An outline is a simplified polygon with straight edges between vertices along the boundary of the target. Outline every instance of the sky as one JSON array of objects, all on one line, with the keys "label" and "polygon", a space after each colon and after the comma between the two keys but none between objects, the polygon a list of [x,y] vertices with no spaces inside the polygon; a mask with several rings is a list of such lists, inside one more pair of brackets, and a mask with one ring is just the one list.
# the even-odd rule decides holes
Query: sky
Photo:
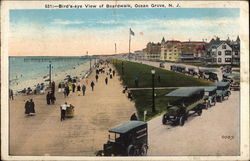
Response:
[{"label": "sky", "polygon": [[155,9],[151,8],[137,9],[73,9],[47,10],[43,9],[25,10],[10,10],[10,17],[9,55],[14,56],[20,55],[28,56],[73,55],[84,55],[88,52],[89,55],[100,54],[115,54],[115,43],[117,48],[117,53],[127,53],[129,46],[129,28],[131,28],[136,35],[131,36],[131,51],[140,50],[146,47],[147,42],[160,42],[163,36],[165,40],[196,41],[201,41],[207,39],[207,41],[216,36],[226,39],[229,37],[235,40],[239,32],[239,18],[240,10],[237,8],[160,8]]}]

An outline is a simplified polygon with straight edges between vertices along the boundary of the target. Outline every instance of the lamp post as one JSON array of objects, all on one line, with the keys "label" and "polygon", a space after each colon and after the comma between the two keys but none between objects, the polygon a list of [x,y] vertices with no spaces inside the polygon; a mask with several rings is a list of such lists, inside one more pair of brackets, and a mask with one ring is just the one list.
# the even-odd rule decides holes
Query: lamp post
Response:
[{"label": "lamp post", "polygon": [[122,77],[124,74],[124,63],[122,61]]},{"label": "lamp post", "polygon": [[151,70],[152,78],[152,113],[155,113],[155,100],[154,87],[155,89],[154,84],[155,74],[155,70],[153,69]]},{"label": "lamp post", "polygon": [[51,70],[53,67],[51,63],[51,61],[48,62],[50,63],[48,67],[49,69],[49,85],[51,88]]}]

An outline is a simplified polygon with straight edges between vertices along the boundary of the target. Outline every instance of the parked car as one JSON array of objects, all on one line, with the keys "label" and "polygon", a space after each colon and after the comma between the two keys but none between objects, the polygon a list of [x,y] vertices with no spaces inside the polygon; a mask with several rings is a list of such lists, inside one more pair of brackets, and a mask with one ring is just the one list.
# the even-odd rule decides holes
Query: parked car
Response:
[{"label": "parked car", "polygon": [[186,67],[184,66],[182,66],[178,65],[176,70],[179,72],[184,73],[186,73],[186,69],[185,71]]},{"label": "parked car", "polygon": [[202,113],[202,109],[204,108],[204,99],[203,101],[204,93],[204,88],[194,87],[182,87],[171,92],[166,95],[168,97],[173,97],[178,98],[177,100],[167,106],[167,112],[163,115],[162,120],[162,124],[180,125],[183,126],[188,117],[190,113],[196,113],[199,115],[203,114]]},{"label": "parked car", "polygon": [[170,70],[175,71],[177,71],[177,66],[175,65],[171,65],[170,68]]},{"label": "parked car", "polygon": [[223,67],[222,68],[222,72],[228,73],[232,73],[232,66],[228,65],[227,65]]},{"label": "parked car", "polygon": [[218,81],[218,77],[216,73],[212,72],[209,72],[205,74],[209,75],[208,76],[208,80],[212,81],[215,82],[213,81]]},{"label": "parked car", "polygon": [[236,73],[223,73],[222,78],[223,76],[223,80],[221,81],[226,82],[230,82],[231,83],[235,77],[237,80],[237,76],[239,80],[240,76],[240,74]]},{"label": "parked car", "polygon": [[236,76],[232,77],[232,79],[230,85],[230,90],[240,90],[240,76]]},{"label": "parked car", "polygon": [[165,68],[164,62],[161,62],[159,65],[159,67],[164,68]]},{"label": "parked car", "polygon": [[230,83],[228,82],[217,82],[216,84],[217,88],[217,92],[216,90],[217,95],[216,100],[220,102],[221,102],[226,98],[228,99],[231,93],[229,89],[230,85]]},{"label": "parked car", "polygon": [[216,104],[216,99],[217,95],[216,90],[217,92],[217,86],[206,86],[208,87],[204,87],[205,92],[204,101],[206,110],[208,107],[212,107],[211,106]]},{"label": "parked car", "polygon": [[195,71],[195,68],[188,68],[188,74],[194,76],[199,74]]},{"label": "parked car", "polygon": [[218,81],[218,76],[217,75],[213,70],[209,69],[200,69],[199,72],[199,77],[205,79],[212,81]]},{"label": "parked car", "polygon": [[106,144],[103,145],[103,150],[99,150],[96,154],[96,156],[144,156],[147,154],[148,144],[148,138],[147,123],[142,121],[129,121],[109,130],[109,139]]}]

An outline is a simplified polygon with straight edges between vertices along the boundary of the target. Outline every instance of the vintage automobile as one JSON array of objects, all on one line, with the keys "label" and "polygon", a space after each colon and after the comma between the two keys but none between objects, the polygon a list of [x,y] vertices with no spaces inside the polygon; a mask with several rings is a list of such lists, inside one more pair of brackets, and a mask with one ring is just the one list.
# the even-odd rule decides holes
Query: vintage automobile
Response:
[{"label": "vintage automobile", "polygon": [[222,72],[228,73],[232,73],[232,66],[228,65],[227,65],[223,67],[222,68]]},{"label": "vintage automobile", "polygon": [[212,104],[215,105],[216,103],[216,99],[217,95],[216,90],[217,92],[217,86],[208,86],[204,87],[205,92],[204,101],[205,106],[206,110],[207,108],[212,106]]},{"label": "vintage automobile", "polygon": [[217,89],[216,91],[217,95],[216,100],[220,102],[222,102],[226,97],[228,100],[228,96],[229,97],[231,93],[230,90],[228,90],[230,86],[230,83],[228,82],[218,82],[216,83]]},{"label": "vintage automobile", "polygon": [[164,62],[161,62],[159,65],[160,68],[165,68]]},{"label": "vintage automobile", "polygon": [[195,71],[195,68],[188,68],[188,73],[187,71],[188,74],[194,76],[199,74]]},{"label": "vintage automobile", "polygon": [[184,73],[186,73],[186,71],[185,68],[186,70],[185,66],[182,66],[178,65],[176,70],[179,72]]},{"label": "vintage automobile", "polygon": [[204,88],[200,87],[182,87],[171,92],[166,95],[168,97],[175,97],[177,100],[167,106],[167,112],[163,115],[162,120],[162,124],[181,125],[182,127],[190,114],[190,112],[194,114],[195,112],[199,115],[203,114],[202,113],[202,109],[204,108],[204,99],[203,101],[204,93]]},{"label": "vintage automobile", "polygon": [[230,83],[234,80],[231,80],[235,77],[238,77],[239,79],[240,75],[241,74],[235,73],[223,73],[222,78],[224,79],[221,81],[226,82],[230,82]]},{"label": "vintage automobile", "polygon": [[177,71],[177,66],[175,65],[171,65],[170,68],[170,70],[175,71]]},{"label": "vintage automobile", "polygon": [[209,69],[199,69],[199,77],[205,79],[212,81],[218,81],[218,76],[217,75],[213,70]]},{"label": "vintage automobile", "polygon": [[106,144],[103,145],[103,150],[101,150],[97,151],[96,156],[144,156],[147,154],[148,144],[148,138],[147,123],[142,121],[129,121],[109,130],[109,139]]},{"label": "vintage automobile", "polygon": [[231,90],[240,90],[240,76],[234,76],[231,78],[230,89]]}]

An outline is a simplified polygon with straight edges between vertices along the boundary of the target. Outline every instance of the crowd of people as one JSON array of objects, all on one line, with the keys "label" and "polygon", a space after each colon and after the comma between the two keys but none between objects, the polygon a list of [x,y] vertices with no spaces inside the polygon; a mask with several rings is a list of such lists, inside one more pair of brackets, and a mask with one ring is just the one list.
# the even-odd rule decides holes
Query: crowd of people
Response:
[{"label": "crowd of people", "polygon": [[[76,93],[77,96],[85,96],[87,87],[89,84],[91,88],[91,91],[94,91],[96,83],[98,83],[101,74],[104,75],[104,81],[107,86],[108,84],[109,79],[112,79],[115,75],[115,70],[114,70],[110,67],[108,62],[102,62],[100,63],[95,65],[94,70],[95,68],[95,78],[94,76],[95,82],[94,80],[89,80],[89,78],[87,77],[82,78],[82,80],[76,77],[72,78],[68,74],[66,77],[63,81],[58,84],[58,93],[63,93],[65,99],[67,99],[71,94]],[[53,80],[50,84],[49,88],[44,89],[44,84],[38,84],[32,94],[40,94],[46,90],[47,93],[45,98],[46,100],[46,104],[49,105],[54,105],[56,100],[56,96],[55,98],[56,92],[56,86],[54,81]],[[25,106],[25,114],[29,116],[34,115],[35,113],[35,104],[33,100],[34,99],[30,99],[26,101]],[[61,116],[61,121],[65,119],[65,117],[66,109],[71,106],[69,106],[65,100],[64,104],[60,106]],[[9,98],[13,100],[13,92],[10,88],[10,92]],[[28,95],[27,91],[24,92]],[[31,89],[28,90],[32,91]]]}]

